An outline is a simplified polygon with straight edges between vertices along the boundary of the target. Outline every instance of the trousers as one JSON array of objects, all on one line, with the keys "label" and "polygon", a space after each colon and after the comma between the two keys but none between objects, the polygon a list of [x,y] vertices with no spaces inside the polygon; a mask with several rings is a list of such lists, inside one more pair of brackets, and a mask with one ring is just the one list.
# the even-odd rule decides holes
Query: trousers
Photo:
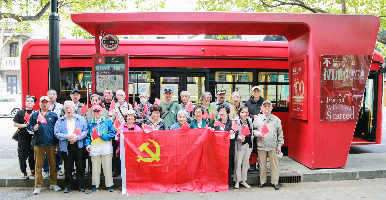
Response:
[{"label": "trousers", "polygon": [[[34,148],[35,164],[36,168],[35,173],[35,187],[38,188],[42,187],[43,183],[42,169],[43,167],[45,157],[45,153],[47,153],[47,156],[48,164],[52,166],[55,166],[56,163],[55,158],[55,146],[35,146]],[[55,167],[51,167],[49,170],[50,170],[50,181],[51,185],[57,185],[57,171]]]},{"label": "trousers", "polygon": [[249,148],[249,144],[245,144],[240,148],[242,148],[240,152],[236,147],[235,152],[235,167],[234,180],[236,183],[247,180],[247,174],[249,167],[249,158],[252,150],[253,149]]},{"label": "trousers", "polygon": [[77,143],[71,144],[69,143],[67,147],[67,152],[61,152],[64,163],[65,177],[65,182],[66,188],[72,189],[73,185],[73,178],[72,173],[74,169],[74,163],[75,161],[76,171],[76,179],[78,183],[78,188],[83,188],[84,186],[84,181],[85,167],[83,164],[83,156],[85,148],[78,148],[78,144]]},{"label": "trousers", "polygon": [[260,177],[260,183],[262,184],[267,183],[267,170],[266,166],[267,160],[267,154],[268,154],[270,162],[270,163],[271,183],[275,185],[276,184],[278,184],[279,178],[278,158],[276,151],[277,150],[266,151],[262,150],[258,150],[258,158]]},{"label": "trousers", "polygon": [[108,155],[92,156],[91,155],[92,167],[92,185],[97,186],[95,187],[99,188],[100,182],[101,165],[102,165],[105,176],[105,183],[106,187],[111,187],[114,185],[112,175],[112,158],[113,154],[106,154]]},{"label": "trousers", "polygon": [[28,160],[29,167],[31,172],[35,170],[34,150],[31,146],[31,138],[27,139],[28,138],[18,138],[18,153],[20,169],[22,173],[26,173],[27,163],[27,158]]}]

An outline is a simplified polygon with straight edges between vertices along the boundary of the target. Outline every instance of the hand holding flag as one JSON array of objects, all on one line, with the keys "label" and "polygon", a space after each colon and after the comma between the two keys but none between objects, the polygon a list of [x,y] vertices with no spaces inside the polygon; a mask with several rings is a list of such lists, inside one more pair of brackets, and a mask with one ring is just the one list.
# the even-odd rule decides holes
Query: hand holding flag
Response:
[{"label": "hand holding flag", "polygon": [[82,114],[84,114],[88,112],[87,108],[85,104],[84,103],[80,110]]},{"label": "hand holding flag", "polygon": [[192,103],[189,101],[187,104],[186,108],[188,111],[189,112],[193,111],[194,107]]},{"label": "hand holding flag", "polygon": [[262,126],[261,133],[264,135],[266,135],[269,131],[268,127],[266,123],[264,123],[263,128]]},{"label": "hand holding flag", "polygon": [[75,135],[82,136],[81,133],[77,127],[75,127],[74,132]]},{"label": "hand holding flag", "polygon": [[102,104],[102,108],[105,108],[105,106],[103,102]]},{"label": "hand holding flag", "polygon": [[223,131],[225,129],[225,125],[218,120],[215,120],[214,126],[219,126],[223,128]]},{"label": "hand holding flag", "polygon": [[28,124],[30,117],[30,113],[29,115],[26,111],[25,114],[24,119]]}]

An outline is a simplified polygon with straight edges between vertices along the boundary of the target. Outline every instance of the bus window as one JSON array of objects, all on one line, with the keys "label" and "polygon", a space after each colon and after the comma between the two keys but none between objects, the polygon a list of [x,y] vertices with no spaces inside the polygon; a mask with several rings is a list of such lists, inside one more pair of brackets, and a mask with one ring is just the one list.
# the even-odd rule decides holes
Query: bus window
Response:
[{"label": "bus window", "polygon": [[[139,94],[138,95],[143,92],[145,92],[149,94],[150,97],[150,88],[151,72],[149,71],[133,71],[135,72],[130,71],[129,74],[129,82],[130,82],[134,83],[135,87],[135,94]],[[133,94],[133,87],[131,86],[129,86],[129,94]]]},{"label": "bus window", "polygon": [[199,99],[201,96],[205,91],[205,77],[187,77],[187,90],[190,94],[190,99],[189,99],[193,104],[197,104],[199,103]]},{"label": "bus window", "polygon": [[87,97],[87,84],[91,82],[92,73],[91,68],[86,68],[82,69],[78,68],[64,68],[60,70],[60,79],[61,77],[60,84],[61,84],[60,89],[60,96],[62,103],[66,100],[70,100],[69,93],[70,93],[72,89],[77,89],[80,91],[81,99],[83,99],[82,103]]},{"label": "bus window", "polygon": [[278,108],[273,110],[275,111],[279,111],[283,107],[288,108],[289,104],[288,102],[289,90],[289,79],[288,72],[259,72],[258,75],[258,84],[263,91],[261,96],[266,99],[272,102],[274,108]]},{"label": "bus window", "polygon": [[243,103],[244,102],[248,101],[251,95],[251,91],[250,91],[253,84],[253,72],[228,71],[216,71],[215,75],[216,79],[216,91],[219,89],[225,89],[226,91],[226,95],[225,99],[231,103],[232,103],[232,101],[231,96],[232,92],[237,91],[241,94],[242,98]]}]

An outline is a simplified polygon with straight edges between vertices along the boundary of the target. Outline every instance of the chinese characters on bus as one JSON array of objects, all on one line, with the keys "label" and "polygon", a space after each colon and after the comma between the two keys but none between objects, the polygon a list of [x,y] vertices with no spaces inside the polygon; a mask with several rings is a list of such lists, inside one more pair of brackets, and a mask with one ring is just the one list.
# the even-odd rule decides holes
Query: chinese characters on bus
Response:
[{"label": "chinese characters on bus", "polygon": [[320,90],[320,120],[323,121],[337,122],[342,121],[356,121],[360,107],[360,103],[363,98],[364,91],[369,73],[372,55],[321,55],[321,68],[320,77],[321,81]]}]

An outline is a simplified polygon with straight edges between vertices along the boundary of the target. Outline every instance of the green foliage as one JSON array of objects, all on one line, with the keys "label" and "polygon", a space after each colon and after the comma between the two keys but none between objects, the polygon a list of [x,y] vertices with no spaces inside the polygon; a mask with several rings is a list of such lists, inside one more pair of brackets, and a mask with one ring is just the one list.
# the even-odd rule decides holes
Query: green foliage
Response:
[{"label": "green foliage", "polygon": [[135,0],[135,2],[136,8],[140,9],[142,11],[159,11],[157,10],[162,9],[166,6],[165,5],[166,0]]}]

